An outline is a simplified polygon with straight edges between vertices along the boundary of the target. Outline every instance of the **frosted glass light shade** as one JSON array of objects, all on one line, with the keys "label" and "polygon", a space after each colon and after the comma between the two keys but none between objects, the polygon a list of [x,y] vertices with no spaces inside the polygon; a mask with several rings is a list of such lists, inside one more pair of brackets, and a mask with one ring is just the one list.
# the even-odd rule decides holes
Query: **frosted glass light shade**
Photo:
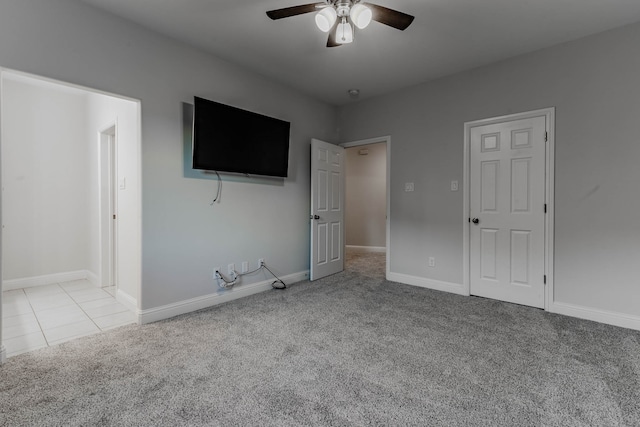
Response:
[{"label": "frosted glass light shade", "polygon": [[350,24],[344,20],[338,26],[336,32],[336,42],[340,44],[345,44],[353,42],[353,30]]},{"label": "frosted glass light shade", "polygon": [[360,3],[358,3],[351,8],[350,15],[351,20],[359,29],[363,29],[368,26],[372,19],[372,10]]},{"label": "frosted glass light shade", "polygon": [[332,7],[326,7],[316,14],[315,18],[316,24],[319,29],[324,32],[328,32],[333,26],[337,18],[336,10]]}]

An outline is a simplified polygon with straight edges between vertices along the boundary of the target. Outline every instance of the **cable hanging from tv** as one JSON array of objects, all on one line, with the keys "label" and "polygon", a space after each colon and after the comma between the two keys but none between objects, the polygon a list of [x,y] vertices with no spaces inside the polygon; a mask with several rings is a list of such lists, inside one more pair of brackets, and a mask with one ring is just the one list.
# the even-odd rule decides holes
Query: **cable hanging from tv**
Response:
[{"label": "cable hanging from tv", "polygon": [[266,269],[276,280],[271,283],[272,288],[277,289],[286,289],[286,284],[275,274],[267,267],[265,263],[262,263],[259,267],[251,271],[243,273],[239,273],[233,269],[229,278],[224,276],[220,271],[216,271],[215,275],[218,282],[218,286],[225,289],[229,289],[233,287],[242,276],[253,274],[261,270]]},{"label": "cable hanging from tv", "polygon": [[222,183],[221,184],[221,179],[220,174],[216,171],[214,171],[217,177],[218,181],[218,185],[215,197],[211,203],[210,202],[210,206],[213,206],[215,202],[220,200]]}]

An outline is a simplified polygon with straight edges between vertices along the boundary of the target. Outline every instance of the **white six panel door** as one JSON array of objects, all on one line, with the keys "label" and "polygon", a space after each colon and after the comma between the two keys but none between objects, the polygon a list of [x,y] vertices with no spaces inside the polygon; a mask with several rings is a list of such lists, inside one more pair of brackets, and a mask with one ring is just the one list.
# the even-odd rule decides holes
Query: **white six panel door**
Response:
[{"label": "white six panel door", "polygon": [[472,222],[470,226],[470,294],[544,309],[545,192],[546,120],[543,116],[474,127],[470,131],[470,211]]},{"label": "white six panel door", "polygon": [[313,138],[311,148],[311,251],[310,280],[315,280],[342,271],[344,267],[344,193],[345,167],[344,148],[318,140]]}]

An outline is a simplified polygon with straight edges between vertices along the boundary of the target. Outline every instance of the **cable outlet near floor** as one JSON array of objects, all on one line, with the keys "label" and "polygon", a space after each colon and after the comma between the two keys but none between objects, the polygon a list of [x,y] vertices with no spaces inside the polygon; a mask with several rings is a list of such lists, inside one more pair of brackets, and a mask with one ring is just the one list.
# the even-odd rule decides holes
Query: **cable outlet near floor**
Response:
[{"label": "cable outlet near floor", "polygon": [[428,263],[429,267],[435,267],[435,258],[433,257],[429,257],[428,259]]},{"label": "cable outlet near floor", "polygon": [[218,279],[220,271],[220,267],[214,267],[213,272],[213,277],[214,279]]},{"label": "cable outlet near floor", "polygon": [[261,267],[265,265],[265,260],[264,258],[260,258],[258,261],[258,266]]},{"label": "cable outlet near floor", "polygon": [[233,275],[235,270],[235,265],[234,263],[230,263],[229,265],[228,263],[228,273],[229,275]]},{"label": "cable outlet near floor", "polygon": [[241,272],[244,273],[248,272],[249,268],[248,265],[248,261],[243,261],[242,264]]}]

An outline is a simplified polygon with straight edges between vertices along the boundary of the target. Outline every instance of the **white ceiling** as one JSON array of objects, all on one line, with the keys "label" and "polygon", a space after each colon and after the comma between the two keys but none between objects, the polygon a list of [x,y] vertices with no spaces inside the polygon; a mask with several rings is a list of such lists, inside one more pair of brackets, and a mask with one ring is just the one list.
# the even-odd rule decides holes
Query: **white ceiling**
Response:
[{"label": "white ceiling", "polygon": [[315,27],[313,12],[272,22],[264,13],[268,10],[315,2],[311,0],[82,0],[90,4],[207,51],[219,57],[241,65],[331,104],[340,105],[351,102],[347,90],[353,88],[361,90],[360,99],[365,99],[457,72],[631,23],[640,21],[640,0],[369,0],[374,3],[416,16],[413,24],[403,32],[376,22],[357,33],[355,43],[334,48],[325,48],[327,36]]}]

